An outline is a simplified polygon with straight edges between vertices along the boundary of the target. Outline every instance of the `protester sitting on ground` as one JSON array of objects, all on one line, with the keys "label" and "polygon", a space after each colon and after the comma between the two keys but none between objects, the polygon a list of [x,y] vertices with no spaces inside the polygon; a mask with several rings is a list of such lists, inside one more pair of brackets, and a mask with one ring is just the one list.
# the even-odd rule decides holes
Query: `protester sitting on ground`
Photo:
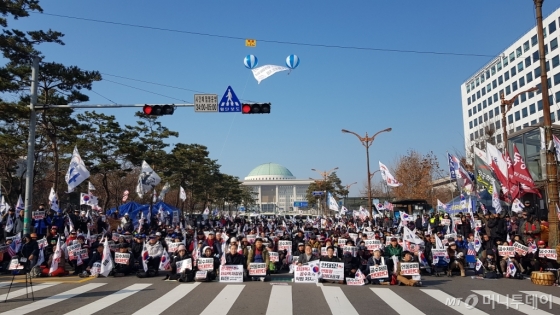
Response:
[{"label": "protester sitting on ground", "polygon": [[207,282],[214,281],[217,277],[217,273],[219,269],[220,265],[220,260],[216,257],[213,254],[212,249],[208,246],[204,248],[204,253],[202,257],[199,258],[212,258],[213,260],[213,265],[212,270],[206,270],[206,278],[202,279],[195,279],[196,281]]},{"label": "protester sitting on ground", "polygon": [[119,244],[119,253],[128,254],[129,254],[128,262],[123,264],[115,264],[115,266],[113,270],[113,273],[114,277],[122,277],[130,274],[133,272],[133,268],[134,264],[133,258],[129,251],[129,244],[125,242],[126,243]]},{"label": "protester sitting on ground", "polygon": [[[304,246],[305,249],[303,254],[298,255],[298,259],[297,264],[301,266],[302,265],[307,265],[310,261],[314,261],[319,260],[319,256],[318,256],[314,254],[313,255],[311,243],[310,245],[309,243]],[[299,246],[297,247],[301,247],[303,246]]]},{"label": "protester sitting on ground", "polygon": [[385,278],[377,279],[376,278],[372,279],[370,273],[370,268],[373,267],[381,266],[386,265],[385,261],[385,257],[381,256],[381,252],[378,248],[373,251],[373,256],[370,257],[367,263],[367,267],[366,272],[364,274],[368,275],[368,278],[371,284],[383,284],[387,285],[390,284],[389,277]]},{"label": "protester sitting on ground", "polygon": [[402,261],[397,262],[397,280],[399,283],[399,285],[414,286],[422,286],[422,283],[418,280],[413,280],[411,275],[402,275],[401,272],[401,262],[405,263],[414,261],[413,260],[413,256],[411,252],[409,251],[404,251]]},{"label": "protester sitting on ground", "polygon": [[51,245],[48,245],[53,247],[52,253],[49,257],[46,265],[42,268],[41,273],[42,276],[47,276],[51,277],[60,276],[65,276],[70,273],[65,269],[65,265],[66,263],[65,256],[62,252],[60,256],[54,263],[56,268],[51,272],[51,267],[53,266],[53,262],[55,254],[57,243],[56,239],[53,239]]}]

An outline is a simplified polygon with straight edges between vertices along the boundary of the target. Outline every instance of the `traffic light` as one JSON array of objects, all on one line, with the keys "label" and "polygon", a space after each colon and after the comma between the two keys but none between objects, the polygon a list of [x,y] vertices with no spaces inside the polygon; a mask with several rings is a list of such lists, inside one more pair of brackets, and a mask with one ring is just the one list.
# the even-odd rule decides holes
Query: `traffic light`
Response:
[{"label": "traffic light", "polygon": [[269,103],[263,103],[261,104],[243,104],[242,107],[242,113],[245,114],[270,114],[271,108],[271,104]]},{"label": "traffic light", "polygon": [[172,115],[174,112],[174,105],[144,105],[143,110],[144,115],[153,116]]}]

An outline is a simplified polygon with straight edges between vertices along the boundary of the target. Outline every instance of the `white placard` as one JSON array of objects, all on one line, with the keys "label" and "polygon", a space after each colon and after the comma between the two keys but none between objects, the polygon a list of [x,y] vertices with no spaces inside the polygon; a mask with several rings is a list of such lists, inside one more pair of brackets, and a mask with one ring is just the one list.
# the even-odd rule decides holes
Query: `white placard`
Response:
[{"label": "white placard", "polygon": [[279,260],[279,256],[277,252],[269,252],[270,261],[273,262],[278,262]]},{"label": "white placard", "polygon": [[420,275],[419,272],[419,264],[417,263],[409,263],[401,262],[401,275],[406,276],[404,275],[409,276]]},{"label": "white placard", "polygon": [[318,282],[318,278],[317,273],[313,272],[312,267],[307,265],[304,265],[300,266],[295,266],[294,269],[294,281],[297,283],[316,283]]},{"label": "white placard", "polygon": [[243,266],[241,265],[221,265],[220,268],[219,281],[222,282],[236,283],[243,282]]},{"label": "white placard", "polygon": [[388,278],[389,276],[388,269],[387,265],[382,265],[378,266],[371,266],[370,269],[370,277],[371,279],[375,279]]},{"label": "white placard", "polygon": [[197,262],[198,269],[207,271],[210,270],[210,271],[214,269],[214,259],[212,258],[199,258]]},{"label": "white placard", "polygon": [[118,264],[123,264],[127,265],[129,263],[130,255],[129,253],[115,253],[115,263]]},{"label": "white placard", "polygon": [[365,239],[364,242],[366,247],[369,251],[377,249],[381,249],[382,245],[381,241],[380,240],[370,239]]},{"label": "white placard", "polygon": [[190,258],[184,260],[176,262],[177,272],[178,273],[180,273],[188,269],[188,270],[192,270],[192,259]]},{"label": "white placard", "polygon": [[332,262],[327,262],[323,261],[321,262],[320,263],[320,267],[321,275],[324,280],[344,280],[344,263]]},{"label": "white placard", "polygon": [[249,266],[249,275],[252,276],[266,276],[266,272],[267,268],[266,267],[266,263],[250,263]]}]

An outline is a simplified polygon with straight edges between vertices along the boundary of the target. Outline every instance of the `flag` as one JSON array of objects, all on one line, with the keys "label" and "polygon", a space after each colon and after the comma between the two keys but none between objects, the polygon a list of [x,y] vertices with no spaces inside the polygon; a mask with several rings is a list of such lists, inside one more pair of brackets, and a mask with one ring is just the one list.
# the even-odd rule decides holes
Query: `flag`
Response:
[{"label": "flag", "polygon": [[498,195],[501,190],[501,187],[497,178],[491,168],[484,160],[477,156],[475,156],[475,162],[476,180],[478,187],[486,189],[488,193],[493,194],[495,187],[498,191]]},{"label": "flag", "polygon": [[164,250],[160,261],[159,270],[163,270],[164,271],[170,269],[170,258],[166,250]]},{"label": "flag", "polygon": [[450,176],[451,179],[456,179],[456,169],[455,164],[453,160],[453,158],[451,154],[447,153]]},{"label": "flag", "polygon": [[148,270],[147,260],[149,256],[148,250],[147,249],[146,242],[144,241],[142,253],[141,252],[142,258],[142,262],[144,271],[147,272]]},{"label": "flag", "polygon": [[157,193],[154,187],[152,202],[155,203],[157,202]]},{"label": "flag", "polygon": [[446,207],[447,206],[438,199],[437,200],[437,205],[438,209],[444,210],[445,212]]},{"label": "flag", "polygon": [[13,238],[12,237],[12,242],[8,248],[8,254],[12,257],[16,256],[19,250],[20,250],[21,240],[20,236],[18,235]]},{"label": "flag", "polygon": [[505,154],[505,159],[508,166],[508,189],[509,193],[508,194],[510,199],[515,199],[519,197],[519,185],[518,181],[514,176],[514,170],[512,161],[509,155],[510,154]]},{"label": "flag", "polygon": [[508,186],[508,165],[503,155],[495,146],[490,143],[486,143],[487,147],[487,160],[494,173],[502,186],[502,190],[505,194],[509,191]]},{"label": "flag", "polygon": [[62,252],[61,248],[60,239],[57,239],[57,242],[53,256],[50,269],[49,270],[49,275],[58,269],[58,264],[60,261],[61,256],[62,258]]},{"label": "flag", "polygon": [[166,182],[166,183],[162,189],[160,193],[159,200],[163,201],[166,194],[170,190],[170,186],[168,182]]},{"label": "flag", "polygon": [[187,198],[186,193],[183,187],[181,185],[180,188],[180,199],[184,202]]},{"label": "flag", "polygon": [[65,180],[68,185],[68,192],[73,192],[75,188],[90,176],[90,174],[80,156],[78,151],[77,146],[75,146],[72,157],[70,163],[69,168],[65,177]]},{"label": "flag", "polygon": [[390,211],[393,211],[394,209],[394,208],[393,204],[387,201],[385,201],[383,207],[384,208]]},{"label": "flag", "polygon": [[492,160],[487,158],[489,157],[486,151],[480,149],[475,146],[474,145],[473,150],[474,154],[479,157],[488,164],[490,165]]},{"label": "flag", "polygon": [[50,208],[51,209],[57,212],[59,212],[60,211],[58,203],[58,199],[53,187],[51,187],[51,190],[48,198],[49,202]]},{"label": "flag", "polygon": [[329,191],[328,194],[328,207],[329,209],[337,212],[339,211],[339,207],[338,204],[335,199]]},{"label": "flag", "polygon": [[107,278],[113,268],[113,262],[110,250],[110,246],[109,246],[107,237],[105,237],[103,252],[103,254],[101,264],[100,275],[102,275]]},{"label": "flag", "polygon": [[516,146],[514,144],[514,159],[513,164],[514,178],[519,182],[520,190],[520,195],[522,196],[526,193],[532,193],[537,194],[541,199],[542,197],[539,190],[535,187],[534,182],[530,173],[523,159]]},{"label": "flag", "polygon": [[496,187],[496,181],[495,181],[491,184],[493,185],[492,198],[492,206],[494,207],[496,214],[497,214],[501,213],[502,209],[499,197],[499,193],[497,188]]},{"label": "flag", "polygon": [[90,182],[88,180],[88,191],[94,191],[95,189],[94,185]]},{"label": "flag", "polygon": [[142,198],[144,194],[145,194],[152,190],[157,185],[161,182],[161,178],[154,171],[146,161],[142,161],[141,173],[138,182],[136,190],[137,194]]},{"label": "flag", "polygon": [[21,196],[21,194],[20,193],[16,206],[16,216],[19,216],[19,211],[17,210],[25,210],[25,206]]},{"label": "flag", "polygon": [[458,158],[452,155],[452,160],[453,160],[456,172],[457,183],[458,187],[463,187],[466,191],[470,193],[472,191],[473,185],[473,177],[471,177],[471,173],[465,170],[460,161]]},{"label": "flag", "polygon": [[476,271],[479,271],[480,269],[483,265],[484,264],[480,261],[481,260],[477,258],[476,265]]},{"label": "flag", "polygon": [[36,263],[34,267],[38,267],[39,266],[45,261],[44,256],[44,250],[42,247],[39,251],[39,256]]},{"label": "flag", "polygon": [[506,276],[509,277],[514,277],[517,271],[515,266],[509,257],[507,260],[507,269]]},{"label": "flag", "polygon": [[7,212],[10,207],[9,204],[7,204],[3,195],[0,198],[0,214],[4,214],[2,213]]},{"label": "flag", "polygon": [[560,209],[557,203],[556,206],[557,215],[560,221]]},{"label": "flag", "polygon": [[365,280],[366,278],[366,276],[362,273],[360,269],[358,268],[355,274],[355,279],[360,279]]},{"label": "flag", "polygon": [[8,215],[5,226],[4,230],[9,233],[12,232],[14,225],[12,217],[8,213]]},{"label": "flag", "polygon": [[555,154],[557,162],[560,162],[560,139],[558,139],[553,133],[553,141],[555,149]]},{"label": "flag", "polygon": [[469,242],[467,251],[467,255],[471,256],[475,256],[477,255],[477,251],[475,250],[474,245],[472,242]]},{"label": "flag", "polygon": [[512,211],[518,213],[522,211],[524,207],[522,202],[518,199],[516,198],[512,203]]},{"label": "flag", "polygon": [[342,206],[340,214],[343,215],[345,215],[348,211],[348,209],[344,206]]},{"label": "flag", "polygon": [[402,185],[402,184],[397,181],[384,164],[379,161],[379,166],[383,180],[385,180],[388,187],[398,187]]}]

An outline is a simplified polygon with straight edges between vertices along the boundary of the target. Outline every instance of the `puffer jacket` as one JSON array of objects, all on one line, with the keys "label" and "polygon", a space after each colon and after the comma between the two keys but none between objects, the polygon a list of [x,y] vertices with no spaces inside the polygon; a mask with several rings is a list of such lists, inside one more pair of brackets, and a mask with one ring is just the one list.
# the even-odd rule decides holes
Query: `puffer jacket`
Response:
[{"label": "puffer jacket", "polygon": [[158,242],[154,244],[147,243],[146,246],[148,254],[151,257],[161,257],[163,254],[163,248],[159,241]]}]

